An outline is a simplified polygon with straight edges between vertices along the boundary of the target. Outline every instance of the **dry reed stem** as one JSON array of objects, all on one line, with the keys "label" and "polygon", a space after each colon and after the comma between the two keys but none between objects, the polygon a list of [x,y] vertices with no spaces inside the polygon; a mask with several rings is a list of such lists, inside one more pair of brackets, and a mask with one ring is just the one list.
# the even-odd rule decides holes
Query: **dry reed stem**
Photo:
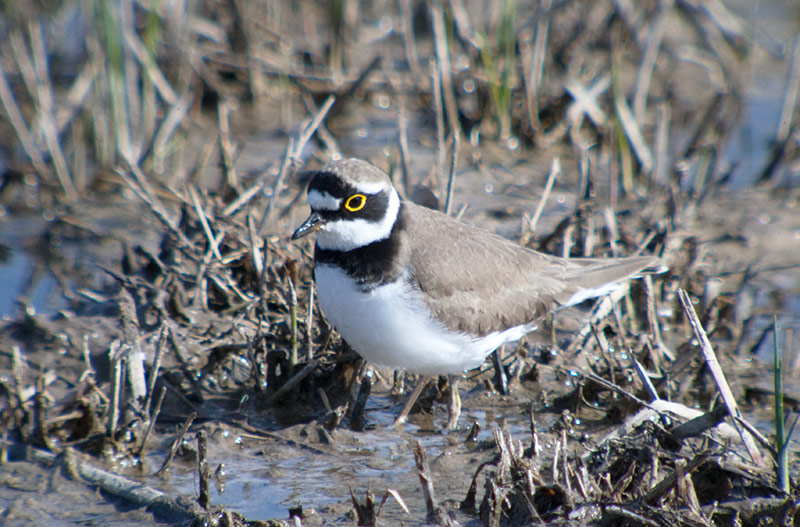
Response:
[{"label": "dry reed stem", "polygon": [[217,117],[219,134],[218,135],[220,150],[222,154],[223,167],[225,179],[225,183],[232,189],[238,189],[238,178],[235,165],[236,150],[236,146],[232,143],[230,135],[230,120],[229,118],[231,101],[223,99],[217,105]]},{"label": "dry reed stem", "polygon": [[33,64],[36,80],[36,93],[39,121],[47,148],[50,153],[57,177],[68,201],[73,202],[79,198],[59,140],[55,118],[55,104],[52,85],[48,69],[47,53],[45,49],[44,38],[41,25],[37,22],[31,22],[29,29],[33,59]]},{"label": "dry reed stem", "polygon": [[453,18],[459,38],[477,51],[480,47],[471,24],[467,10],[462,0],[449,0],[450,8],[449,13]]},{"label": "dry reed stem", "polygon": [[123,36],[127,45],[137,59],[148,78],[156,88],[161,97],[168,106],[175,106],[179,101],[179,97],[170,84],[166,77],[160,69],[142,41],[129,25],[123,25]]},{"label": "dry reed stem", "polygon": [[207,432],[201,429],[197,433],[197,458],[199,482],[199,490],[198,503],[203,509],[208,510],[210,505],[209,485],[210,475],[210,470],[207,457],[207,446],[208,441]]},{"label": "dry reed stem", "polygon": [[642,133],[641,128],[629,106],[623,97],[615,97],[615,102],[616,114],[620,121],[627,137],[640,164],[640,170],[645,174],[651,173],[653,166],[653,157],[650,149]]},{"label": "dry reed stem", "polygon": [[781,143],[785,141],[789,136],[792,128],[792,119],[800,90],[800,35],[796,35],[793,41],[792,51],[789,66],[783,99],[782,108],[776,134],[776,142]]},{"label": "dry reed stem", "polygon": [[567,78],[564,86],[574,101],[568,106],[566,119],[573,130],[577,130],[581,125],[584,115],[590,119],[598,128],[603,129],[607,126],[608,119],[605,113],[601,108],[598,99],[611,85],[611,77],[607,74],[603,74],[588,88],[575,78],[571,76]]},{"label": "dry reed stem", "polygon": [[180,428],[177,432],[171,444],[168,454],[159,470],[154,474],[157,475],[163,474],[170,466],[181,445],[186,434],[189,428],[197,416],[197,412],[192,412],[183,422]]},{"label": "dry reed stem", "polygon": [[677,468],[661,480],[656,486],[649,490],[641,500],[642,503],[652,505],[656,504],[658,500],[664,496],[677,485],[679,475],[687,475],[692,473],[709,459],[710,454],[706,452],[702,452],[694,457],[680,470]]},{"label": "dry reed stem", "polygon": [[[678,292],[679,299],[695,336],[700,344],[708,368],[717,386],[723,401],[731,416],[743,420],[734,396],[726,380],[713,348],[697,315],[688,294],[681,288]],[[753,440],[752,435],[741,427],[735,418],[734,423],[746,449],[753,463],[758,466],[763,466],[764,460]]]},{"label": "dry reed stem", "polygon": [[403,30],[403,41],[406,58],[413,75],[414,82],[416,83],[418,91],[424,91],[425,87],[421,83],[425,77],[418,57],[413,31],[412,9],[411,0],[400,0],[399,4]]},{"label": "dry reed stem", "polygon": [[633,112],[636,122],[645,123],[645,113],[650,84],[658,55],[661,48],[661,44],[675,0],[661,0],[659,4],[658,10],[650,27],[645,50],[637,76],[633,101]]},{"label": "dry reed stem", "polygon": [[447,216],[451,214],[454,198],[457,163],[460,142],[458,133],[453,133],[452,135],[450,167],[446,195],[446,199],[444,212]]},{"label": "dry reed stem", "polygon": [[[179,501],[168,498],[165,493],[141,483],[93,466],[83,460],[81,455],[69,448],[65,453],[70,470],[71,476],[88,484],[95,485],[107,493],[139,506],[143,506],[154,512],[159,518],[168,518],[172,521],[177,521],[175,514],[183,514],[185,520],[194,519],[202,522],[202,515]],[[30,449],[31,459],[45,466],[53,466],[58,457],[54,454],[37,449]]]},{"label": "dry reed stem", "polygon": [[541,196],[534,213],[529,222],[528,226],[528,230],[531,236],[535,235],[539,219],[552,190],[554,183],[562,174],[560,158],[557,156],[553,158],[544,189]]},{"label": "dry reed stem", "polygon": [[409,171],[409,159],[410,157],[408,139],[408,115],[404,104],[400,101],[397,116],[398,141],[400,153],[400,161],[402,181],[401,187],[403,198],[409,200],[412,195]]},{"label": "dry reed stem", "polygon": [[161,411],[163,402],[167,391],[167,389],[164,385],[160,390],[154,406],[152,412],[147,408],[149,417],[148,418],[148,425],[144,434],[142,437],[140,445],[136,453],[137,457],[141,457],[144,453],[148,440],[154,429],[156,423]]},{"label": "dry reed stem", "polygon": [[670,161],[668,149],[669,143],[669,136],[671,120],[671,109],[669,105],[665,103],[661,103],[657,105],[656,114],[656,128],[655,133],[653,179],[658,185],[664,186],[669,183],[669,165]]},{"label": "dry reed stem", "polygon": [[446,32],[444,24],[444,13],[441,4],[436,0],[429,7],[433,26],[434,40],[435,62],[439,84],[446,114],[446,118],[452,135],[459,134],[461,129],[458,116],[458,109],[455,98],[455,94],[452,77],[452,70]]},{"label": "dry reed stem", "polygon": [[442,94],[440,78],[435,64],[430,64],[430,75],[432,87],[432,96],[436,118],[436,141],[437,145],[436,154],[435,174],[436,188],[439,190],[438,195],[442,195],[441,183],[444,178],[444,170],[446,150],[445,135],[445,127],[444,106],[442,98]]},{"label": "dry reed stem", "polygon": [[534,37],[533,51],[531,55],[529,73],[525,76],[526,86],[526,98],[530,125],[534,133],[538,132],[541,126],[539,115],[540,108],[539,93],[544,72],[545,55],[547,47],[550,27],[550,12],[552,5],[552,0],[540,0],[537,12],[537,24]]},{"label": "dry reed stem", "polygon": [[165,160],[168,142],[173,138],[175,132],[184,121],[191,107],[192,98],[192,94],[187,91],[171,106],[165,117],[160,123],[155,133],[152,138],[152,149],[154,161],[154,170],[158,173],[163,173],[165,169]]},{"label": "dry reed stem", "polygon": [[295,374],[286,382],[273,394],[266,400],[265,404],[270,405],[274,404],[276,402],[295,387],[304,379],[313,372],[319,364],[320,359],[314,359],[307,364],[297,373]]},{"label": "dry reed stem", "polygon": [[147,389],[147,394],[143,405],[143,409],[148,420],[150,419],[150,409],[161,364],[162,359],[166,351],[167,343],[167,332],[169,332],[169,326],[166,321],[162,321],[156,345],[155,353],[149,375],[149,379]]},{"label": "dry reed stem", "polygon": [[224,233],[224,231],[220,232],[219,235],[215,236],[211,229],[211,227],[208,219],[200,201],[194,186],[190,185],[188,188],[190,198],[207,239],[209,246],[209,251],[216,257],[219,262],[222,262],[223,258],[219,251],[219,244]]},{"label": "dry reed stem", "polygon": [[257,231],[259,233],[263,233],[267,227],[267,225],[271,225],[274,220],[275,203],[288,173],[293,165],[292,153],[294,152],[294,139],[290,138],[277,176],[273,185],[272,192],[264,209]]},{"label": "dry reed stem", "polygon": [[50,175],[47,166],[44,161],[39,150],[36,146],[32,135],[27,125],[13,93],[7,79],[7,75],[0,60],[0,100],[2,103],[7,117],[13,129],[21,143],[34,168],[41,178],[48,179]]}]

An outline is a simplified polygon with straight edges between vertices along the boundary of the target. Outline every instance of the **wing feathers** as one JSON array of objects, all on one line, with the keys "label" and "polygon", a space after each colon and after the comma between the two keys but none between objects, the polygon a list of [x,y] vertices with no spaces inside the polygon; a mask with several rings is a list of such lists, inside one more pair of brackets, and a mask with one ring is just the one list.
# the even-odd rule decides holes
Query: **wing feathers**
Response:
[{"label": "wing feathers", "polygon": [[510,241],[425,208],[404,201],[402,209],[407,234],[415,239],[414,247],[407,251],[409,271],[412,279],[422,291],[430,309],[447,327],[480,337],[511,327],[531,323],[575,298],[589,298],[604,293],[602,286],[621,282],[656,264],[657,260],[651,257],[637,257],[617,259],[563,259],[524,249]]}]

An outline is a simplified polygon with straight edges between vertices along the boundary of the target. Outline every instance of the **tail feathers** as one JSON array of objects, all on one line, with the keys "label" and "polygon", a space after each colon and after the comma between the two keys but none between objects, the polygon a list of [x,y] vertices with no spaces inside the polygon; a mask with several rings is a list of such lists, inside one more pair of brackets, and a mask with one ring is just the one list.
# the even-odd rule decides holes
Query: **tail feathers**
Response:
[{"label": "tail feathers", "polygon": [[579,264],[567,279],[573,287],[571,294],[560,306],[565,307],[577,304],[591,298],[599,297],[609,294],[624,284],[627,280],[637,278],[649,274],[657,274],[665,272],[667,268],[656,258],[647,256],[616,259],[579,259],[570,261]]}]

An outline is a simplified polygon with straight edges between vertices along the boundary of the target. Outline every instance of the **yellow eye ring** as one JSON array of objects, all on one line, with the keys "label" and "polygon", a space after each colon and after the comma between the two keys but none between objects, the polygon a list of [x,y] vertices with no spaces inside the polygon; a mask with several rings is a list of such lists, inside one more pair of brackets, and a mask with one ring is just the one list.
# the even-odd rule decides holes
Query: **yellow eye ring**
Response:
[{"label": "yellow eye ring", "polygon": [[365,206],[367,199],[365,195],[361,194],[354,194],[347,199],[344,205],[347,210],[351,212],[356,212],[360,210]]}]

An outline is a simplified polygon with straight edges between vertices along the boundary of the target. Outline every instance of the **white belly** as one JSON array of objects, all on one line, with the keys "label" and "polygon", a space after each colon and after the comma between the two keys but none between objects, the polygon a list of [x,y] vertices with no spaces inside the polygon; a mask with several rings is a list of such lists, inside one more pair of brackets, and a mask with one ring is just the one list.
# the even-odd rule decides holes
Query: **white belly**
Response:
[{"label": "white belly", "polygon": [[376,365],[428,375],[458,374],[481,365],[486,356],[504,342],[518,339],[524,334],[534,329],[533,325],[520,326],[478,338],[461,333],[447,331],[443,324],[433,319],[418,292],[407,286],[403,280],[377,287],[368,292],[362,292],[348,275],[333,265],[316,265],[315,274],[319,303],[327,319],[347,342],[367,361]]}]

